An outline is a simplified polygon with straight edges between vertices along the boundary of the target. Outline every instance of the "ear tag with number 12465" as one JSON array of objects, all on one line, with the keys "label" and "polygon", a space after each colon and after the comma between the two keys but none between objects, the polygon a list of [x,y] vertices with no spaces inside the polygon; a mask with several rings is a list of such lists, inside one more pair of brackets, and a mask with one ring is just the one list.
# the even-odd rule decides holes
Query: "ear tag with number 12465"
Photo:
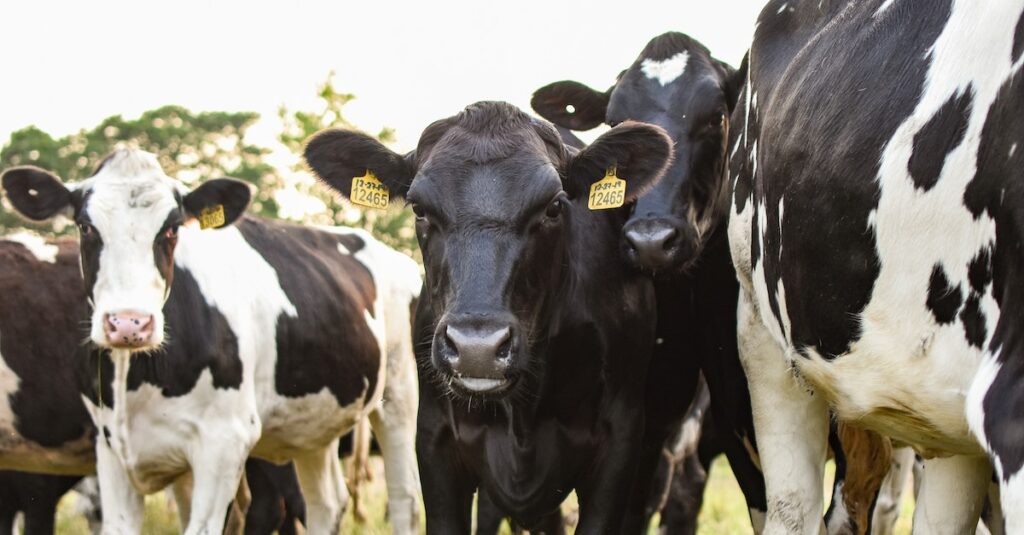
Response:
[{"label": "ear tag with number 12465", "polygon": [[588,206],[589,210],[598,210],[616,208],[624,204],[626,185],[626,181],[616,176],[616,167],[611,167],[606,172],[606,176],[602,179],[592,184],[589,195]]},{"label": "ear tag with number 12465", "polygon": [[372,208],[383,209],[387,208],[389,204],[389,190],[368,168],[365,175],[353,178],[351,188],[350,197],[350,201],[355,204]]},{"label": "ear tag with number 12465", "polygon": [[209,206],[202,209],[199,215],[200,229],[218,228],[224,225],[226,220],[225,217],[224,207],[221,203],[216,205]]}]

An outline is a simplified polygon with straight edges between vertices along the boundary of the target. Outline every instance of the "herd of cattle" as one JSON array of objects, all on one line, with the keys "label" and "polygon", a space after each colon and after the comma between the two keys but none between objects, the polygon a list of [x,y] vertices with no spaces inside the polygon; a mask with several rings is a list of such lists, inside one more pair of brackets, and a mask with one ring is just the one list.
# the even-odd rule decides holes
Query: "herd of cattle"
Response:
[{"label": "herd of cattle", "polygon": [[[759,17],[749,52],[738,69],[714,59],[703,45],[680,33],[655,37],[606,91],[564,80],[537,90],[531,104],[544,121],[502,102],[479,102],[424,129],[415,151],[399,155],[363,133],[329,129],[308,140],[304,159],[325,185],[348,198],[375,187],[375,206],[403,198],[415,215],[424,268],[359,230],[296,225],[246,216],[250,187],[231,179],[209,180],[192,190],[164,174],[153,155],[124,148],[106,158],[91,178],[68,185],[44,169],[17,166],[2,173],[2,188],[15,211],[37,222],[65,214],[79,226],[78,242],[15,235],[0,242],[0,467],[19,471],[0,474],[0,525],[23,509],[28,533],[52,533],[55,501],[83,475],[97,473],[104,533],[140,533],[145,495],[173,485],[187,535],[221,533],[246,479],[252,492],[245,533],[283,532],[280,509],[302,490],[298,506],[288,508],[314,534],[336,533],[349,498],[337,451],[340,437],[367,418],[384,458],[390,524],[395,533],[418,533],[421,497],[430,534],[496,533],[502,519],[537,533],[565,533],[559,506],[573,490],[580,500],[577,533],[643,533],[657,510],[665,533],[693,533],[710,459],[724,452],[738,479],[755,533],[889,533],[914,453],[923,460],[914,518],[915,533],[1024,533],[1024,311],[1017,302],[1024,252],[1024,0],[771,0]],[[838,466],[831,504],[823,519],[823,469],[830,454]],[[604,123],[612,128],[587,146],[572,134]]]}]

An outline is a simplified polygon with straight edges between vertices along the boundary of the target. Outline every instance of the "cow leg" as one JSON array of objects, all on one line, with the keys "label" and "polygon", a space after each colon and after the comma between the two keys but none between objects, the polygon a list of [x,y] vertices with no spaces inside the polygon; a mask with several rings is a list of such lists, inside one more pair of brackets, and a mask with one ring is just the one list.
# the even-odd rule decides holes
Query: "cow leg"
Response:
[{"label": "cow leg", "polygon": [[246,479],[249,485],[251,496],[251,502],[247,511],[244,526],[246,535],[270,535],[281,525],[284,514],[284,503],[268,472],[272,465],[269,461],[260,460],[250,457],[246,462]]},{"label": "cow leg", "polygon": [[306,521],[307,531],[311,534],[319,535],[334,534],[338,532],[344,512],[349,500],[349,496],[342,472],[340,461],[337,454],[338,448],[338,439],[334,439],[326,448],[306,452],[294,460],[300,487],[306,502]]},{"label": "cow leg", "polygon": [[444,397],[426,380],[421,380],[419,409],[417,418],[416,451],[422,485],[427,532],[449,535],[470,535],[471,528],[472,502],[479,481],[464,468],[464,464],[458,459],[451,428],[448,424],[446,411],[442,406]]},{"label": "cow leg", "polygon": [[643,436],[644,428],[643,414],[634,409],[640,404],[638,399],[621,399],[608,408],[610,426],[608,442],[596,464],[601,467],[593,478],[577,488],[580,507],[579,524],[575,533],[579,535],[620,532],[625,514],[630,503],[632,484],[634,480],[641,446],[634,437]]},{"label": "cow leg", "polygon": [[226,522],[224,529],[224,535],[241,535],[244,529],[246,516],[249,508],[251,506],[252,498],[246,476],[245,471],[243,470],[241,479],[236,491],[235,497],[229,505]]},{"label": "cow leg", "polygon": [[883,482],[875,508],[871,525],[873,535],[892,535],[900,512],[900,506],[903,500],[903,494],[908,485],[915,459],[915,454],[912,448],[908,447],[894,449],[891,459],[890,468]]},{"label": "cow leg", "polygon": [[172,485],[172,491],[179,519],[179,526],[187,526],[190,516],[190,511],[193,492],[193,483],[192,472],[189,471],[177,478]]},{"label": "cow leg", "polygon": [[385,477],[388,493],[388,509],[392,531],[397,535],[417,533],[419,529],[419,516],[420,480],[416,456],[416,428],[418,401],[418,391],[414,357],[410,353],[389,354],[387,381],[384,388],[384,401],[381,406],[369,415],[370,423],[380,446],[385,468]]},{"label": "cow leg", "polygon": [[369,464],[371,440],[370,424],[367,416],[360,417],[351,435],[353,447],[349,459],[343,466],[350,495],[351,504],[353,508],[353,516],[356,522],[365,523],[367,519],[366,506],[363,496],[364,487],[372,479]]},{"label": "cow leg", "polygon": [[476,535],[498,535],[501,523],[504,519],[505,515],[490,498],[486,491],[482,488],[478,490],[477,511],[477,520]]},{"label": "cow leg", "polygon": [[[991,482],[989,486],[986,503],[983,509],[981,517],[982,524],[989,535],[1004,535],[1005,531],[1004,516],[1002,509],[999,485],[995,482]],[[978,531],[979,535],[984,533],[980,524]]]},{"label": "cow leg", "polygon": [[707,473],[696,451],[685,457],[674,470],[673,477],[670,482],[669,495],[661,516],[661,522],[658,533],[667,534],[691,535],[697,533],[697,521],[703,500],[703,496],[707,481]]},{"label": "cow leg", "polygon": [[763,324],[753,304],[745,292],[741,292],[738,319],[738,337],[740,356],[748,381],[758,449],[765,479],[768,510],[764,532],[768,534],[817,534],[825,530],[822,520],[823,500],[822,483],[827,451],[829,420],[828,408],[823,396],[814,394],[795,377],[788,357]]},{"label": "cow leg", "polygon": [[[566,535],[565,522],[560,508],[545,516],[538,525],[533,527],[529,530],[530,535]],[[478,533],[477,535],[482,535]]]},{"label": "cow leg", "polygon": [[101,432],[96,441],[96,464],[103,515],[103,531],[104,535],[137,534],[141,531],[144,510],[143,496],[135,490],[129,475]]},{"label": "cow leg", "polygon": [[223,532],[228,513],[242,480],[248,447],[240,441],[222,439],[221,443],[210,440],[203,441],[191,461],[193,485],[189,521],[184,535],[219,534]]},{"label": "cow leg", "polygon": [[13,535],[15,530],[15,519],[17,511],[13,504],[0,504],[0,535]]},{"label": "cow leg", "polygon": [[973,534],[977,526],[991,476],[991,469],[987,457],[959,456],[929,459],[925,461],[922,482],[913,521],[913,531],[914,535],[929,534]]},{"label": "cow leg", "polygon": [[55,518],[57,506],[57,500],[46,500],[46,503],[34,503],[24,511],[24,535],[51,535],[55,533]]}]

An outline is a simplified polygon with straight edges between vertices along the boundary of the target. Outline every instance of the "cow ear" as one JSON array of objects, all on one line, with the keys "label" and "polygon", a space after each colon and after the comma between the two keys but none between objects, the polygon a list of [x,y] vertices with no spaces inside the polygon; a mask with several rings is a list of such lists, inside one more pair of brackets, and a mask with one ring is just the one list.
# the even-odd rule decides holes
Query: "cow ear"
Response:
[{"label": "cow ear", "polygon": [[72,192],[63,185],[58,177],[48,171],[32,166],[14,167],[5,172],[0,180],[8,198],[17,212],[32,220],[41,221],[51,218],[72,205]]},{"label": "cow ear", "polygon": [[632,202],[655,185],[671,163],[673,156],[673,143],[667,133],[660,127],[644,123],[626,121],[608,131],[571,159],[568,165],[564,187],[572,199],[588,195],[591,184],[605,177],[607,170],[614,168],[617,177],[626,181],[625,203]]},{"label": "cow ear", "polygon": [[415,173],[415,167],[407,159],[384,146],[376,139],[362,133],[339,129],[330,129],[317,133],[308,141],[304,153],[305,161],[321,181],[347,198],[351,195],[352,180],[356,177],[364,176],[368,170],[388,188],[392,196],[405,197]]},{"label": "cow ear", "polygon": [[739,96],[746,81],[748,64],[748,57],[746,54],[741,63],[739,70],[734,69],[728,64],[718,60],[714,60],[719,67],[724,71],[724,79],[723,90],[727,101],[728,109],[730,113],[735,109]]},{"label": "cow ear", "polygon": [[188,217],[199,219],[202,228],[219,228],[231,225],[245,213],[251,199],[251,190],[248,184],[239,180],[228,178],[220,178],[206,181],[183,198],[183,206]]},{"label": "cow ear", "polygon": [[[544,118],[559,126],[573,130],[582,131],[589,130],[598,126],[604,122],[609,101],[610,91],[602,93],[578,82],[572,81],[559,81],[540,88],[534,94],[531,100],[531,107]],[[571,105],[574,111],[567,111]]]}]

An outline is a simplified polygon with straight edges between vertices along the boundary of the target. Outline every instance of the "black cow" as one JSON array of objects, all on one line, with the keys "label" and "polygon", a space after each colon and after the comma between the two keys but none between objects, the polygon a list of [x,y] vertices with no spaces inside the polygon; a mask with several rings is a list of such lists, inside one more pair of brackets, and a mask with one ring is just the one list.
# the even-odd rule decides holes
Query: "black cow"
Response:
[{"label": "black cow", "polygon": [[733,190],[729,231],[732,254],[740,279],[739,344],[750,387],[761,459],[769,492],[766,532],[818,533],[829,410],[910,446],[928,459],[914,519],[915,531],[961,533],[974,531],[994,466],[1000,484],[1007,533],[1024,533],[1024,350],[1020,306],[1024,217],[1024,75],[1024,0],[981,2],[938,0],[776,1],[763,9],[749,54],[748,77],[732,120],[729,172]]},{"label": "black cow", "polygon": [[[31,219],[45,219],[61,212],[72,214],[80,230],[81,270],[73,259],[73,278],[63,276],[65,291],[57,293],[23,271],[10,277],[41,295],[53,295],[61,304],[5,311],[16,322],[31,323],[49,315],[71,317],[67,330],[79,354],[62,353],[52,357],[44,382],[67,373],[74,379],[53,400],[60,411],[88,409],[97,428],[95,447],[106,531],[139,532],[142,515],[142,495],[163,488],[191,470],[195,481],[186,533],[220,532],[248,454],[278,462],[294,459],[307,502],[307,519],[311,532],[336,529],[348,498],[337,457],[337,439],[360,418],[369,415],[384,448],[392,522],[397,533],[416,530],[418,478],[413,456],[414,375],[409,332],[409,306],[421,285],[416,264],[358,230],[314,228],[241,216],[250,199],[247,185],[228,179],[209,180],[193,190],[164,174],[153,154],[121,149],[107,159],[92,178],[67,186],[44,170],[27,166],[6,171],[1,180],[12,205]],[[81,344],[79,321],[85,318],[91,344]],[[25,332],[42,340],[66,335],[41,336],[36,324]],[[82,425],[83,442],[89,443],[92,434]],[[47,426],[47,418],[36,418],[31,425]],[[85,462],[93,461],[88,448],[82,448]],[[4,349],[4,362],[15,362]],[[31,349],[31,338],[19,341]],[[30,292],[23,303],[34,303]]]},{"label": "black cow", "polygon": [[[414,153],[402,157],[364,134],[338,130],[324,131],[310,140],[305,157],[319,177],[344,195],[350,195],[353,178],[374,174],[394,195],[405,196],[417,216],[416,229],[426,268],[425,285],[416,314],[416,343],[421,389],[417,450],[423,482],[429,533],[470,533],[471,500],[478,486],[519,525],[531,528],[555,510],[572,489],[577,489],[581,510],[577,533],[617,533],[630,505],[628,492],[638,467],[646,409],[644,401],[648,362],[654,342],[654,293],[649,279],[620,260],[618,239],[632,201],[655,184],[671,159],[671,143],[662,129],[633,122],[621,124],[578,153],[565,147],[554,128],[505,103],[481,102],[426,128]],[[625,191],[592,186],[610,173],[625,181]],[[609,204],[625,203],[624,208],[589,211],[587,202],[610,200]]]},{"label": "black cow", "polygon": [[[727,455],[747,500],[755,530],[760,530],[765,508],[764,482],[753,453],[753,426],[745,378],[735,345],[735,303],[738,287],[730,258],[725,227],[727,210],[723,171],[730,115],[744,78],[730,66],[713,58],[707,48],[683,33],[669,32],[651,40],[630,67],[621,73],[613,86],[603,93],[573,81],[556,82],[538,90],[531,101],[535,111],[563,128],[586,130],[604,123],[615,125],[627,120],[645,121],[663,127],[673,139],[676,158],[662,180],[638,201],[620,237],[622,254],[636,268],[654,274],[658,301],[658,342],[647,386],[649,405],[647,428],[649,449],[644,452],[645,475],[662,456],[662,442],[676,432],[691,401],[699,373],[703,371],[711,392],[711,416],[715,421],[715,435],[705,437],[705,452],[713,442]],[[633,499],[646,500],[650,484],[640,481]],[[678,530],[681,512],[670,513]],[[691,530],[695,529],[696,516],[690,514]]]}]

